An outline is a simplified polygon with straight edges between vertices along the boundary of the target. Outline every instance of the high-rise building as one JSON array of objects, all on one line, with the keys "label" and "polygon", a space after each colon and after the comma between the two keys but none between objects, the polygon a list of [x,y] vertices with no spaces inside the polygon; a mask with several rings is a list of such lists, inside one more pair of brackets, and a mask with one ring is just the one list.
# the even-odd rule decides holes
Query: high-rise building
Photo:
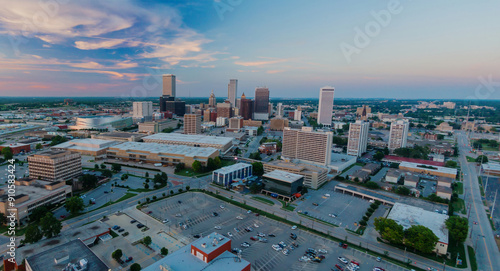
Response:
[{"label": "high-rise building", "polygon": [[246,99],[246,97],[244,93],[243,93],[240,100],[240,116],[241,116],[245,119],[243,120],[248,120],[252,119],[253,115],[254,103],[254,101],[250,99]]},{"label": "high-rise building", "polygon": [[66,181],[79,176],[82,172],[81,157],[80,153],[73,153],[69,151],[55,150],[51,150],[32,155],[28,157],[29,176],[32,178],[54,182],[57,181]]},{"label": "high-rise building", "polygon": [[297,121],[301,121],[302,117],[302,111],[298,109],[297,108],[294,112],[294,120]]},{"label": "high-rise building", "polygon": [[366,105],[362,105],[364,106],[357,108],[356,113],[356,114],[359,118],[359,119],[363,120],[367,120],[368,118],[368,114],[371,114],[371,108],[368,106]]},{"label": "high-rise building", "polygon": [[228,99],[232,106],[233,107],[237,106],[236,105],[237,89],[238,80],[236,79],[230,79],[230,81],[228,85]]},{"label": "high-rise building", "polygon": [[213,89],[209,98],[209,102],[208,106],[212,108],[215,108],[216,106],[216,98],[214,94],[214,93]]},{"label": "high-rise building", "polygon": [[282,156],[286,159],[296,159],[308,162],[310,162],[325,166],[329,165],[331,161],[331,152],[333,133],[329,132],[314,132],[311,127],[303,127],[301,130],[284,127],[283,134]]},{"label": "high-rise building", "polygon": [[169,100],[165,101],[165,107],[164,105],[165,111],[171,112],[177,115],[178,116],[183,116],[185,113],[186,108],[185,103],[184,101],[176,100]]},{"label": "high-rise building", "polygon": [[185,114],[184,117],[184,134],[201,134],[201,115],[195,114]]},{"label": "high-rise building", "polygon": [[331,126],[332,120],[333,105],[334,97],[334,88],[332,87],[326,86],[320,89],[319,101],[318,116],[318,124],[321,124],[325,126]]},{"label": "high-rise building", "polygon": [[278,103],[277,105],[276,114],[277,117],[283,117],[284,113],[283,103],[282,105],[282,103]]},{"label": "high-rise building", "polygon": [[228,119],[232,117],[232,108],[230,103],[226,102],[227,103],[218,103],[217,106],[217,116],[220,117],[228,118]]},{"label": "high-rise building", "polygon": [[147,101],[149,102],[133,102],[133,119],[141,120],[146,121],[150,121],[152,120],[153,110],[153,106],[151,101]]},{"label": "high-rise building", "polygon": [[163,76],[163,96],[175,97],[176,95],[176,76],[172,74],[166,74],[164,75]]},{"label": "high-rise building", "polygon": [[227,129],[226,130],[230,132],[235,132],[241,130],[243,127],[243,118],[241,117],[233,117],[229,119],[229,125]]},{"label": "high-rise building", "polygon": [[265,87],[257,87],[255,91],[255,95],[254,110],[253,119],[260,120],[268,120],[269,118],[269,89]]},{"label": "high-rise building", "polygon": [[354,123],[350,123],[348,139],[347,152],[348,155],[356,156],[360,156],[366,151],[368,138],[369,122],[358,120]]},{"label": "high-rise building", "polygon": [[391,152],[395,150],[395,149],[402,148],[406,147],[407,143],[408,132],[409,128],[409,124],[408,120],[404,119],[402,120],[398,120],[391,123],[389,137],[388,147]]}]

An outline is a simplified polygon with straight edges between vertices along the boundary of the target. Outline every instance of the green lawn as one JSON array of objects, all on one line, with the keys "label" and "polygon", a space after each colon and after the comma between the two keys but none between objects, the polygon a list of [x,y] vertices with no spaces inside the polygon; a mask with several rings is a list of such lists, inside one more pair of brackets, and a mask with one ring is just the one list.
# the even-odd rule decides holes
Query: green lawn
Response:
[{"label": "green lawn", "polygon": [[259,201],[266,204],[270,205],[274,205],[274,202],[268,199],[260,197],[254,196],[250,198],[253,199],[257,201]]},{"label": "green lawn", "polygon": [[94,211],[98,209],[103,208],[110,205],[123,201],[132,197],[136,196],[138,194],[132,193],[126,193],[126,194],[117,200],[115,201],[111,201],[106,203],[100,207],[91,211]]},{"label": "green lawn", "polygon": [[461,182],[456,182],[456,186],[453,191],[455,193],[462,195],[464,191],[463,187],[463,183]]},{"label": "green lawn", "polygon": [[199,177],[206,176],[211,174],[211,172],[197,173],[195,173],[192,169],[188,168],[186,168],[181,171],[174,174],[177,175],[188,177]]},{"label": "green lawn", "polygon": [[475,162],[475,159],[469,156],[466,156],[467,162]]},{"label": "green lawn", "polygon": [[453,208],[455,212],[459,212],[463,214],[466,214],[465,204],[463,199],[459,198],[457,198],[452,204]]},{"label": "green lawn", "polygon": [[477,271],[477,264],[474,249],[470,246],[468,246],[468,251],[470,263],[471,270],[473,271]]},{"label": "green lawn", "polygon": [[480,188],[481,196],[483,196],[484,198],[485,195],[483,186],[482,179],[481,177],[478,177],[479,185],[480,183]]}]

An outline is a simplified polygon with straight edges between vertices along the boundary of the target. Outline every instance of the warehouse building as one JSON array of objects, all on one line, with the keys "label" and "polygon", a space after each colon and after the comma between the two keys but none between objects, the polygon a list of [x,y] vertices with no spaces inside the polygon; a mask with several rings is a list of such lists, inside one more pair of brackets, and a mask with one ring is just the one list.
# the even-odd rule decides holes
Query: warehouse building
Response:
[{"label": "warehouse building", "polygon": [[189,135],[174,133],[159,133],[157,134],[151,135],[143,138],[143,141],[149,143],[157,143],[175,145],[183,145],[197,147],[209,147],[214,148],[219,150],[223,153],[230,149],[233,143],[233,138],[229,137],[222,137],[199,135]]},{"label": "warehouse building", "polygon": [[78,152],[82,155],[96,156],[94,157],[105,155],[106,151],[109,147],[121,143],[114,141],[110,140],[94,139],[90,139],[76,139],[59,144],[55,146],[51,147],[51,149],[58,150],[62,150],[74,152]]},{"label": "warehouse building", "polygon": [[399,169],[402,170],[420,173],[423,174],[429,174],[429,175],[453,178],[453,179],[456,178],[457,173],[457,169],[449,168],[438,166],[423,165],[423,164],[407,162],[403,162],[399,164]]}]

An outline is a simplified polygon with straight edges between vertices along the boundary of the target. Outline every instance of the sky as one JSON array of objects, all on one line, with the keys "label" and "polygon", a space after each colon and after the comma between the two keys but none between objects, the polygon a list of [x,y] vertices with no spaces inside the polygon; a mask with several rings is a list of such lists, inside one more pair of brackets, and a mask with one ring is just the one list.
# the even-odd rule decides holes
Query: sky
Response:
[{"label": "sky", "polygon": [[256,86],[268,86],[272,97],[291,98],[318,98],[321,86],[335,86],[335,97],[350,98],[453,99],[500,99],[500,1],[468,1],[454,0],[432,1],[389,0],[385,1],[283,0],[205,0],[129,1],[22,0],[16,1],[0,0],[0,96],[52,96],[65,97],[80,96],[136,98],[161,96],[161,74],[175,74],[177,78],[177,97],[208,97],[212,89],[217,97],[226,97],[229,79],[238,79],[238,96],[253,97]]}]

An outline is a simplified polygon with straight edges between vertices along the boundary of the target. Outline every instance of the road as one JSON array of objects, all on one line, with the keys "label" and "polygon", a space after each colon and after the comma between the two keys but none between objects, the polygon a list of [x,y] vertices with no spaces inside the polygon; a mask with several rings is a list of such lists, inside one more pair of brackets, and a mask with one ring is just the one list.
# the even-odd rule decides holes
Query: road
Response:
[{"label": "road", "polygon": [[[471,150],[467,137],[464,132],[457,132],[461,169],[464,174],[464,183],[466,203],[470,203],[470,211],[469,225],[471,229],[469,244],[476,248],[476,256],[479,270],[489,270],[493,271],[500,270],[500,254],[494,238],[494,234],[489,223],[483,202],[478,181],[478,169],[475,163],[467,163],[466,156]],[[474,225],[473,221],[477,221],[478,225]]]}]

